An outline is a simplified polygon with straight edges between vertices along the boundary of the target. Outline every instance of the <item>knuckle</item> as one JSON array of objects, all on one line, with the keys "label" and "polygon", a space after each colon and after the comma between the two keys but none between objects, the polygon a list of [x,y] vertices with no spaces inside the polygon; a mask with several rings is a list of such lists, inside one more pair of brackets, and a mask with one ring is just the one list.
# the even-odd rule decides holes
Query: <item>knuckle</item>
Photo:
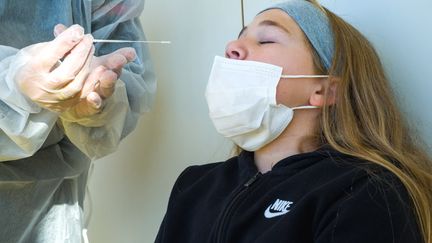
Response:
[{"label": "knuckle", "polygon": [[80,87],[76,85],[72,85],[70,88],[70,91],[69,92],[72,96],[80,92],[81,91],[81,87]]}]

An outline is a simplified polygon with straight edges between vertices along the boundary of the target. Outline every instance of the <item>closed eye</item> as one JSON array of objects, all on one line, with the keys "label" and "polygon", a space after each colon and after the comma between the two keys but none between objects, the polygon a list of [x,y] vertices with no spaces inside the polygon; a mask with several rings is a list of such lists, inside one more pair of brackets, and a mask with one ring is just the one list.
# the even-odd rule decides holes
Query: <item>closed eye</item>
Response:
[{"label": "closed eye", "polygon": [[259,44],[269,44],[276,43],[274,41],[260,41]]}]

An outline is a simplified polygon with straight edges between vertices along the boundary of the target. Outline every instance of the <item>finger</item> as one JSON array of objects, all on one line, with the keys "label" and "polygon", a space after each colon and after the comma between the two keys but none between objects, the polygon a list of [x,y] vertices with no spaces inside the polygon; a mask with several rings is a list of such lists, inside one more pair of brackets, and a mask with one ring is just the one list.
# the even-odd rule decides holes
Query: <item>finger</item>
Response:
[{"label": "finger", "polygon": [[107,57],[105,60],[104,66],[114,71],[115,72],[120,72],[124,65],[126,65],[128,62],[126,58],[126,57],[121,54],[115,53],[113,53],[108,56]]},{"label": "finger", "polygon": [[101,59],[100,64],[105,66],[109,69],[113,70],[119,74],[124,65],[125,65],[129,62],[133,61],[136,57],[136,54],[135,49],[128,47],[126,48],[122,48],[104,56],[100,57]]},{"label": "finger", "polygon": [[[91,92],[87,97],[86,99],[90,106],[89,105],[89,110],[93,110],[94,111],[99,112],[102,107],[103,100],[102,99],[96,92]],[[91,113],[94,114],[96,113]]]},{"label": "finger", "polygon": [[66,100],[70,98],[72,98],[79,93],[80,93],[89,74],[89,66],[93,57],[94,52],[95,50],[93,46],[92,47],[88,56],[81,70],[73,80],[69,82],[63,87],[59,89],[57,89],[57,99],[62,100]]},{"label": "finger", "polygon": [[111,70],[106,70],[101,76],[99,80],[99,83],[95,90],[104,98],[107,98],[111,96],[115,90],[115,85],[118,79],[118,74]]},{"label": "finger", "polygon": [[97,113],[101,112],[103,102],[101,98],[97,93],[93,92],[92,92],[76,106],[73,108],[75,113],[77,117],[86,117],[97,114]]},{"label": "finger", "polygon": [[130,47],[127,47],[119,49],[112,53],[114,53],[121,54],[122,55],[126,58],[128,62],[131,62],[135,60],[136,58],[136,52],[134,48]]},{"label": "finger", "polygon": [[84,84],[81,94],[81,98],[83,98],[87,97],[89,93],[96,90],[95,88],[97,83],[99,83],[99,80],[104,72],[107,70],[104,66],[99,66],[90,73],[87,78]]},{"label": "finger", "polygon": [[68,28],[65,25],[61,24],[57,24],[54,28],[53,32],[55,37],[56,37],[66,30]]},{"label": "finger", "polygon": [[[54,36],[56,37],[66,30],[67,28],[68,27],[62,24],[57,24],[54,28]],[[58,61],[59,63],[55,65],[55,66],[51,68],[50,72],[54,69],[58,67],[60,63],[62,62]],[[69,54],[71,52],[67,52],[65,55],[65,56]]]},{"label": "finger", "polygon": [[61,64],[55,69],[51,72],[51,76],[58,81],[63,82],[73,80],[78,73],[79,73],[87,59],[89,55],[93,45],[93,37],[90,35],[86,35],[81,42],[74,47],[71,51],[69,55],[67,55]]},{"label": "finger", "polygon": [[67,53],[73,48],[81,41],[84,36],[84,30],[81,26],[77,25],[73,25],[67,29],[58,36],[53,40],[47,43],[42,49],[36,59],[39,60],[39,63],[48,70],[57,63],[58,60],[64,57],[66,53]]}]

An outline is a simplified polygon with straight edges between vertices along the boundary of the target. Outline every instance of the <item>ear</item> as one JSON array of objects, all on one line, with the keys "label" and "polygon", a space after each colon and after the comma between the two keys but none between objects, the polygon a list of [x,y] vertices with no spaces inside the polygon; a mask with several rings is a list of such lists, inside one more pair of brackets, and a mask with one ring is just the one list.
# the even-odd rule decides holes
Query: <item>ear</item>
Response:
[{"label": "ear", "polygon": [[[337,86],[339,78],[331,77],[327,78],[327,79],[319,81],[315,87],[309,99],[309,103],[313,106],[317,106],[321,107],[325,105],[331,105],[335,104],[336,100]],[[327,90],[327,95],[326,92],[326,88]]]}]

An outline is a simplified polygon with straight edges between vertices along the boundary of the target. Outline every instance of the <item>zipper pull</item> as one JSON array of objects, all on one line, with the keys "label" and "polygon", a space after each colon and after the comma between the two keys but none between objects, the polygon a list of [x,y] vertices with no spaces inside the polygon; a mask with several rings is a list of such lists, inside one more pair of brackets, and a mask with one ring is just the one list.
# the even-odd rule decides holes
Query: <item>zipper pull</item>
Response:
[{"label": "zipper pull", "polygon": [[246,187],[248,187],[254,183],[262,174],[259,172],[257,172],[254,176],[249,179],[244,185]]}]

